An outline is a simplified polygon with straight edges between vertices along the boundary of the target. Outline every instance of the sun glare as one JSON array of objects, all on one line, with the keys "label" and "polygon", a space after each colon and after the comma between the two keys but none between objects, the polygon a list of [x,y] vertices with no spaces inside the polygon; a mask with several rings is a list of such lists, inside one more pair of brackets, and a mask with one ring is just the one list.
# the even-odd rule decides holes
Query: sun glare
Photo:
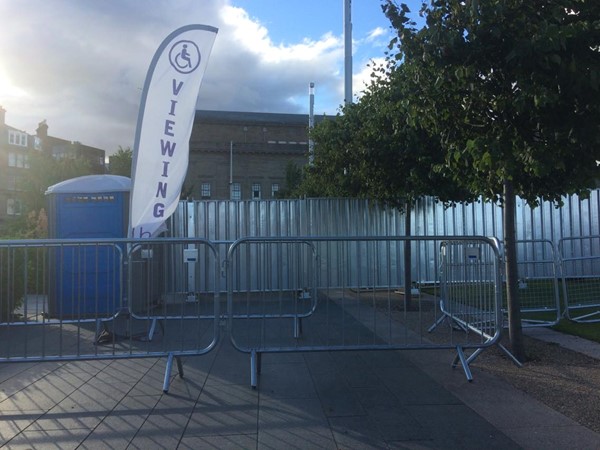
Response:
[{"label": "sun glare", "polygon": [[15,85],[5,73],[5,72],[0,69],[0,102],[14,98],[19,98],[27,96],[27,92]]}]

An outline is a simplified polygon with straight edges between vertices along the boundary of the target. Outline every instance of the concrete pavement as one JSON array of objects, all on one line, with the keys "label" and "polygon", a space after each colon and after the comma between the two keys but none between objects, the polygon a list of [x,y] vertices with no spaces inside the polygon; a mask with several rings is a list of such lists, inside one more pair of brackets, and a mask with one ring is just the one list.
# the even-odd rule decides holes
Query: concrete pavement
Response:
[{"label": "concrete pavement", "polygon": [[63,363],[7,364],[0,366],[0,439],[6,448],[155,449],[215,448],[266,449],[293,448],[364,449],[368,448],[437,449],[496,449],[599,448],[600,436],[511,387],[497,378],[473,368],[475,380],[468,384],[462,371],[450,369],[453,352],[437,350],[403,351],[322,352],[263,355],[260,382],[256,391],[249,387],[249,355],[238,352],[226,340],[209,354],[184,360],[184,379],[174,373],[168,395],[161,391],[166,359],[125,360]]}]

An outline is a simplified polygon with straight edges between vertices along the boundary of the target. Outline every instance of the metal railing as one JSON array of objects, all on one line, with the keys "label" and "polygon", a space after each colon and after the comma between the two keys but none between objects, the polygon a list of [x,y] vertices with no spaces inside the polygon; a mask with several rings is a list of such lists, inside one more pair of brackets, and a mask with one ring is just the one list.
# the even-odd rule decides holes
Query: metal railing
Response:
[{"label": "metal railing", "polygon": [[[440,259],[441,294],[440,305],[441,317],[431,325],[428,331],[433,333],[444,321],[463,330],[467,335],[472,334],[484,343],[495,343],[519,368],[522,364],[499,342],[503,319],[501,310],[503,285],[501,276],[499,247],[497,239],[489,239],[489,246],[475,239],[457,239],[445,240],[440,243]],[[486,348],[482,344],[466,359],[461,347],[457,347],[457,356],[453,363],[454,367],[460,360],[467,373],[467,377],[471,380],[471,375],[468,371],[469,364]]]},{"label": "metal railing", "polygon": [[[520,306],[523,327],[550,326],[557,324],[562,317],[562,313],[559,280],[559,262],[557,252],[552,241],[544,239],[537,240],[520,240],[516,242],[518,253],[520,257],[518,261],[519,293]],[[503,308],[505,315],[507,314],[506,295],[504,299]]]},{"label": "metal railing", "polygon": [[564,238],[559,241],[559,252],[561,256],[562,285],[565,302],[565,316],[571,320],[578,322],[600,322],[600,235],[593,236]]},{"label": "metal railing", "polygon": [[[2,241],[0,247],[0,362],[57,361],[168,357],[163,390],[167,392],[173,360],[183,376],[181,357],[207,354],[219,343],[221,326],[226,324],[231,342],[239,350],[250,354],[251,385],[256,387],[262,353],[275,352],[360,350],[451,349],[456,351],[455,367],[460,362],[468,379],[473,379],[468,365],[488,346],[498,345],[502,330],[501,281],[497,241],[482,237],[392,237],[379,236],[305,237],[248,237],[234,241],[222,260],[223,242],[194,238],[170,238],[137,240],[113,239]],[[412,271],[409,297],[403,285],[405,254],[410,250]],[[227,311],[222,310],[220,290],[224,278],[227,289]],[[202,289],[182,289],[191,273]]]},{"label": "metal railing", "polygon": [[[174,255],[183,254],[192,259],[199,247],[204,249],[204,264],[214,265],[214,277],[219,275],[219,264],[213,243],[199,239],[162,239],[138,241],[122,239],[92,239],[78,240],[53,240],[0,241],[0,362],[68,361],[131,358],[168,357],[163,390],[168,390],[172,361],[176,358],[181,375],[180,356],[206,354],[217,344],[219,332],[219,292],[193,293],[193,297],[169,290],[170,281],[175,275],[172,262]],[[161,325],[162,337],[153,340],[156,323]]]},{"label": "metal railing", "polygon": [[[483,349],[498,344],[502,329],[500,273],[498,249],[494,240],[481,237],[446,237],[442,238],[416,237],[305,237],[241,238],[229,247],[227,262],[229,334],[235,348],[250,355],[251,386],[256,387],[262,353],[358,350],[453,349],[458,352],[454,367],[460,362],[468,379],[472,379],[469,365]],[[418,250],[438,245],[443,241],[448,243],[479,251],[479,259],[473,260],[468,252],[443,253],[443,276],[423,284],[422,264],[413,264],[412,278],[418,287],[411,288],[412,299],[409,303],[402,286],[397,283],[399,271],[403,271],[403,253],[409,245],[415,260],[424,257]],[[237,292],[232,281],[246,278],[257,280],[251,290],[253,294]],[[437,331],[435,341],[430,334],[432,323],[441,324],[445,318],[464,326],[458,332],[453,326]],[[457,308],[461,300],[453,293],[459,285],[469,292],[469,313]],[[248,254],[260,255],[260,263],[249,264]],[[452,265],[462,265],[462,272],[448,269]],[[437,308],[440,297],[444,306],[441,315]],[[287,279],[287,284],[262,281]],[[464,353],[468,348],[475,352],[468,358]]]}]

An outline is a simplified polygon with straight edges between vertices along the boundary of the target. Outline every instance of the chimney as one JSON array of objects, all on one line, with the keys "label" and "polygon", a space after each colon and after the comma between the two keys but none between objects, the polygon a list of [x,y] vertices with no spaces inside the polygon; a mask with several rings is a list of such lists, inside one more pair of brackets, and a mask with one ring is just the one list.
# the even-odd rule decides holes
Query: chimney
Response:
[{"label": "chimney", "polygon": [[45,119],[38,124],[38,128],[36,130],[36,136],[42,139],[47,138],[48,134],[48,126]]},{"label": "chimney", "polygon": [[6,111],[1,105],[0,108],[0,126],[6,125],[5,124],[5,119]]}]

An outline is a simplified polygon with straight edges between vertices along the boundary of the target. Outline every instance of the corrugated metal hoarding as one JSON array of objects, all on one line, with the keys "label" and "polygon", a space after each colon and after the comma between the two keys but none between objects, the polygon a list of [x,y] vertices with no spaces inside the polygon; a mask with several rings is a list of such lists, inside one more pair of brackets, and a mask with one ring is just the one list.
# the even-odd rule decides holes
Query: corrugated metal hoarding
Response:
[{"label": "corrugated metal hoarding", "polygon": [[[405,232],[405,215],[397,210],[383,207],[374,202],[361,199],[345,199],[320,198],[314,199],[240,201],[207,200],[181,203],[169,223],[170,235],[176,237],[199,237],[219,242],[221,260],[225,260],[228,244],[242,237],[331,236],[403,236]],[[566,238],[600,235],[600,190],[593,190],[589,199],[580,199],[576,196],[566,196],[562,207],[543,201],[533,209],[524,201],[518,198],[516,217],[517,240],[526,241],[549,240],[557,246],[560,240]],[[419,201],[412,212],[411,225],[412,235],[436,237],[463,235],[478,235],[503,239],[502,210],[500,206],[487,202],[478,202],[446,208],[429,197]],[[415,243],[412,250],[413,272],[421,274],[422,281],[434,280],[437,268],[435,242]],[[199,267],[181,268],[181,290],[213,290],[204,280],[212,280],[209,272],[197,274]],[[546,245],[540,244],[519,246],[519,260],[548,259]],[[388,264],[403,261],[403,247],[387,249],[385,258],[381,258],[381,274],[389,271]],[[586,247],[597,244],[600,240],[582,240],[569,250],[583,255],[600,254],[600,249]],[[395,275],[398,286],[404,285],[402,270]],[[344,255],[350,259],[359,255]],[[187,287],[184,279],[187,269]],[[203,270],[211,271],[211,265]]]}]

